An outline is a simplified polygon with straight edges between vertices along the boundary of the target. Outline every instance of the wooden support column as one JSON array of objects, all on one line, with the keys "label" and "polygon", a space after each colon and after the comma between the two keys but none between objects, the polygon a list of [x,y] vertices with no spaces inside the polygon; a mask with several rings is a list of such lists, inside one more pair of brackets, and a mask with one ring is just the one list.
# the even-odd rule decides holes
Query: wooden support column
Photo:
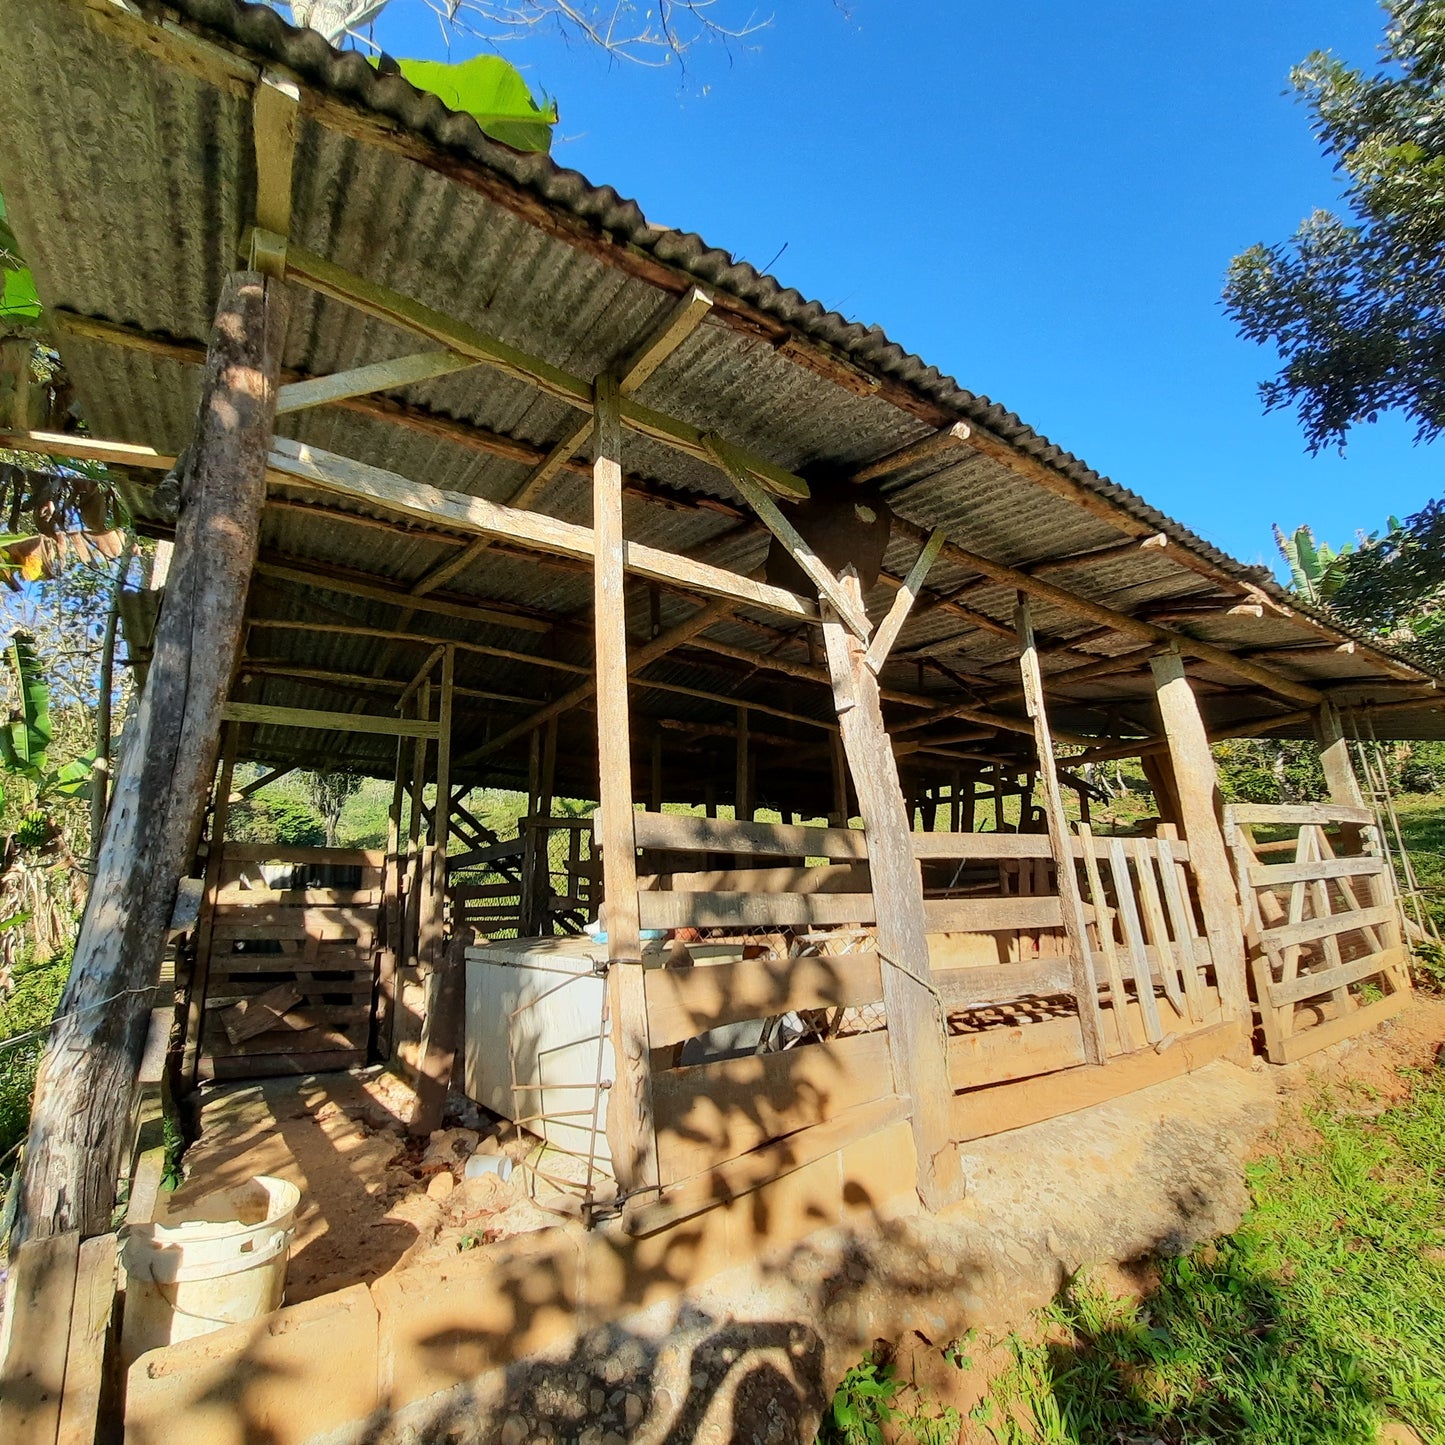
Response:
[{"label": "wooden support column", "polygon": [[[932,983],[920,873],[913,854],[908,817],[890,741],[884,727],[876,677],[867,664],[865,643],[825,606],[824,637],[843,747],[864,821],[877,923],[877,939],[895,1090],[909,1100],[917,1163],[917,1190],[926,1208],[936,1211],[961,1198],[964,1186],[957,1146],[951,1135],[951,1088],[942,1004]],[[856,613],[862,611],[862,596],[856,573],[850,566],[839,579]]]},{"label": "wooden support column", "polygon": [[423,956],[434,969],[441,965],[444,948],[446,893],[446,857],[449,843],[451,808],[451,764],[455,661],[455,649],[448,645],[442,654],[438,724],[435,803],[433,808],[431,871],[429,884],[427,936]]},{"label": "wooden support column", "polygon": [[174,560],[156,630],[148,678],[116,779],[95,875],[75,948],[74,961],[38,1078],[14,1240],[76,1229],[88,1237],[108,1230],[116,1183],[130,1139],[132,1110],[152,999],[179,880],[191,865],[219,752],[222,710],[239,656],[246,595],[256,554],[284,331],[285,303],[279,285],[253,272],[225,280],[208,349],[198,420],[179,478],[181,499]]},{"label": "wooden support column", "polygon": [[1205,727],[1179,651],[1168,651],[1151,658],[1158,708],[1177,792],[1180,826],[1190,849],[1190,864],[1194,874],[1223,1008],[1227,1016],[1247,1020],[1251,1014],[1245,975],[1244,920],[1222,830],[1222,807],[1214,761]]},{"label": "wooden support column", "polygon": [[196,1084],[204,1022],[205,997],[208,987],[215,918],[216,896],[220,884],[232,784],[240,733],[240,724],[227,724],[218,779],[213,797],[203,888],[195,935],[193,969],[188,983],[185,1027],[180,1078],[182,1089],[193,1089]]},{"label": "wooden support column", "polygon": [[648,1026],[641,955],[633,803],[623,551],[621,432],[617,383],[604,373],[595,388],[594,519],[594,615],[596,667],[596,713],[599,753],[599,807],[609,971],[608,992],[616,1075],[608,1097],[607,1133],[620,1193],[630,1196],[659,1184],[656,1136],[653,1116]]},{"label": "wooden support column", "polygon": [[1368,807],[1350,757],[1348,743],[1343,730],[1338,710],[1327,701],[1315,711],[1313,723],[1321,764],[1331,801],[1355,807]]},{"label": "wooden support column", "polygon": [[[1077,873],[1073,863],[1073,842],[1065,813],[1044,699],[1043,683],[1028,598],[1020,593],[1014,618],[1021,648],[1020,669],[1026,710],[1033,722],[1046,825],[1054,860],[1072,977],[1087,1061],[1098,1064],[1105,1062],[1106,1054],[1098,991]],[[1021,830],[1027,801],[1021,798]]]},{"label": "wooden support column", "polygon": [[379,912],[384,943],[379,959],[377,1001],[373,1024],[372,1054],[381,1059],[389,1058],[392,1051],[397,989],[397,973],[402,947],[401,822],[406,789],[404,766],[404,739],[397,737],[394,785],[388,816],[386,855],[383,877],[382,900]]}]

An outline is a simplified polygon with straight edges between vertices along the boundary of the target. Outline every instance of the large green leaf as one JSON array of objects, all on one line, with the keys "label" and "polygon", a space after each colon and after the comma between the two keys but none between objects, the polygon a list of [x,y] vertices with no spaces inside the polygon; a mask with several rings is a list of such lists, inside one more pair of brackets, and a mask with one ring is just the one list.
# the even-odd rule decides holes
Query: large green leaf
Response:
[{"label": "large green leaf", "polygon": [[51,740],[48,687],[34,650],[33,638],[27,633],[17,632],[10,643],[9,658],[19,688],[20,706],[0,732],[0,761],[6,770],[38,779],[45,766],[47,750]]},{"label": "large green leaf", "polygon": [[419,89],[435,94],[452,110],[472,115],[487,135],[519,151],[547,153],[550,149],[553,128],[558,122],[557,104],[544,96],[541,106],[534,100],[524,79],[516,68],[497,55],[480,55],[459,63],[403,59],[396,62],[403,77]]},{"label": "large green leaf", "polygon": [[90,798],[96,755],[93,749],[80,757],[62,766],[45,780],[46,789],[67,798]]},{"label": "large green leaf", "polygon": [[41,313],[41,306],[31,271],[28,267],[0,270],[0,308],[0,319],[37,319]]}]

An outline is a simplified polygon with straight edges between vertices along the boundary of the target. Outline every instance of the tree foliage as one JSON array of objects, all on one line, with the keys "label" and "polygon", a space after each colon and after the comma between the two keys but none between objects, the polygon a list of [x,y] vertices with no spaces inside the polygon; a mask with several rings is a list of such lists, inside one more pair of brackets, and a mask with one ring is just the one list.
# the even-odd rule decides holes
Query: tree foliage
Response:
[{"label": "tree foliage", "polygon": [[1223,300],[1243,337],[1277,346],[1283,365],[1278,375],[1260,387],[1267,409],[1295,407],[1310,450],[1344,444],[1349,428],[1397,408],[1412,419],[1421,439],[1435,438],[1445,426],[1445,72],[1445,0],[1386,0],[1387,24],[1381,64],[1369,74],[1326,52],[1315,52],[1291,72],[1291,86],[1310,111],[1314,133],[1342,179],[1346,216],[1317,209],[1284,244],[1254,246],[1233,259]]}]

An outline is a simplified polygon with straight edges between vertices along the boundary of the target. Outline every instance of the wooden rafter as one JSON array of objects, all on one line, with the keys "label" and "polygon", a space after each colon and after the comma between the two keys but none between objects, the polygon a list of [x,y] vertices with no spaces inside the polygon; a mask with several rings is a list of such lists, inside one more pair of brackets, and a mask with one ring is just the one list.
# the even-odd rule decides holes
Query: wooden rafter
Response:
[{"label": "wooden rafter", "polygon": [[446,349],[434,349],[388,360],[372,363],[329,375],[283,385],[279,394],[277,414],[294,412],[373,392],[401,387],[473,367],[478,364],[474,359]]},{"label": "wooden rafter", "polygon": [[869,645],[865,659],[867,665],[876,675],[880,672],[907,619],[924,582],[946,539],[940,528],[930,534],[897,594],[891,607]]}]

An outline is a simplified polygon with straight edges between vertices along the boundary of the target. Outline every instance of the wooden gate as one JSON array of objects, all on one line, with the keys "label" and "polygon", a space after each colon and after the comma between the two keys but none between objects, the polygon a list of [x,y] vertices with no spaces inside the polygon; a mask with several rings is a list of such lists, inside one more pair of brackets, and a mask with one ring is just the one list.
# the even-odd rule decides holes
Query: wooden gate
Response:
[{"label": "wooden gate", "polygon": [[198,923],[192,990],[200,995],[199,1079],[238,1079],[342,1069],[366,1061],[377,976],[376,936],[384,852],[227,843]]},{"label": "wooden gate", "polygon": [[1283,1064],[1369,1028],[1399,1011],[1407,1001],[1410,983],[1395,890],[1386,861],[1372,850],[1373,815],[1366,808],[1327,803],[1286,806],[1236,805],[1226,808],[1226,831],[1235,859],[1240,896],[1244,903],[1254,997],[1261,1016],[1268,1058]]}]

